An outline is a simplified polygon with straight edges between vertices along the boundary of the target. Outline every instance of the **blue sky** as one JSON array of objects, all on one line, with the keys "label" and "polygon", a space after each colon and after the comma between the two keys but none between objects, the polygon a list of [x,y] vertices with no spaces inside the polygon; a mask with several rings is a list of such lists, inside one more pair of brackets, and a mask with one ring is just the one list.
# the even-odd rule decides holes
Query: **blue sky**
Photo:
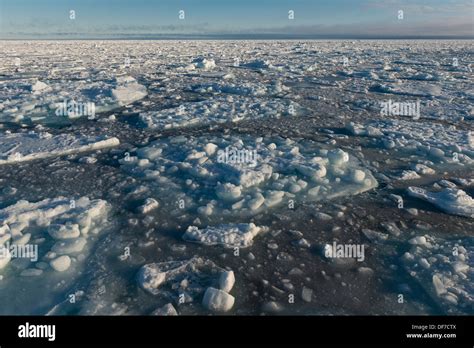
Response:
[{"label": "blue sky", "polygon": [[[366,37],[451,36],[455,37],[464,36],[474,37],[474,0],[205,0],[0,0],[0,38],[116,38],[166,36],[182,35],[186,36],[201,35],[205,36],[222,35],[257,35],[335,37]],[[294,21],[288,18],[288,10],[293,10],[295,14]],[[185,10],[185,20],[180,20],[178,16],[180,10]],[[405,11],[403,20],[397,19],[399,9]],[[76,15],[74,20],[69,18],[70,10],[74,10]]]}]

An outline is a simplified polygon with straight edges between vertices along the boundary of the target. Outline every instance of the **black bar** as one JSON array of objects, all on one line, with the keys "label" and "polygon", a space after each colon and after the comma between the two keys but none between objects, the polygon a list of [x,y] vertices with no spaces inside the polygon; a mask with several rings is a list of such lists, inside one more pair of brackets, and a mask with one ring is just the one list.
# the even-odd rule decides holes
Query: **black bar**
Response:
[{"label": "black bar", "polygon": [[[473,346],[473,316],[395,316],[297,317],[284,316],[278,317],[233,317],[229,316],[185,317],[146,317],[142,316],[128,317],[80,317],[76,316],[60,317],[6,316],[0,318],[0,347],[5,348],[18,345],[60,345],[122,344],[134,346],[146,344],[184,344],[189,345],[204,344],[209,345],[213,344],[220,345],[224,343],[265,345],[270,344],[286,344],[291,346],[305,344],[343,344],[352,345],[357,344],[426,345]],[[18,338],[19,326],[27,323],[37,325],[55,325],[55,341],[50,341],[46,338]],[[406,334],[455,334],[456,338],[408,338]]]}]

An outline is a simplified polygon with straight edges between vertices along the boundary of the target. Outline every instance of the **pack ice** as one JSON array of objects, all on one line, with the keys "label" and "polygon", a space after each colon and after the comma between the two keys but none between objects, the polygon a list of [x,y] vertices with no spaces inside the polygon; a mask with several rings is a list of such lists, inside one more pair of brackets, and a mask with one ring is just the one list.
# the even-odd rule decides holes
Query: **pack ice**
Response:
[{"label": "pack ice", "polygon": [[458,165],[474,165],[474,136],[473,131],[458,129],[454,126],[447,127],[441,124],[435,123],[418,122],[405,120],[379,120],[375,121],[369,121],[365,124],[361,124],[354,122],[350,122],[346,127],[351,134],[359,136],[367,136],[381,139],[379,146],[388,149],[394,149],[427,158],[435,163],[439,163]]},{"label": "pack ice", "polygon": [[474,247],[472,238],[454,239],[443,239],[428,235],[419,235],[409,240],[409,249],[401,258],[403,264],[409,275],[415,279],[418,283],[447,314],[471,314],[474,303],[474,286],[471,280],[474,275],[473,272],[472,260],[474,253]]},{"label": "pack ice", "polygon": [[236,83],[224,83],[202,84],[192,85],[189,90],[191,91],[203,94],[231,94],[243,96],[266,96],[283,97],[290,92],[290,88],[283,85],[281,81],[278,80],[271,84],[253,83],[246,82],[238,84]]},{"label": "pack ice", "polygon": [[[84,251],[90,235],[98,234],[105,223],[110,207],[105,200],[91,200],[85,196],[78,199],[60,197],[52,199],[45,199],[36,203],[23,200],[19,201],[15,204],[0,210],[0,246],[3,246],[3,254],[0,263],[0,267],[6,271],[6,275],[14,277],[18,275],[40,275],[44,272],[48,272],[52,270],[63,272],[67,270],[71,264],[71,260],[77,261],[76,257]],[[9,268],[8,263],[17,261],[10,256],[9,246],[29,245],[38,246],[39,255],[31,259],[37,259],[32,263],[17,262],[21,267],[15,271],[15,267]]]},{"label": "pack ice", "polygon": [[[146,87],[138,83],[133,77],[125,75],[111,76],[98,72],[92,80],[88,79],[89,75],[84,75],[80,78],[69,79],[67,84],[56,76],[50,76],[41,81],[37,79],[28,80],[0,80],[1,94],[4,100],[0,106],[0,121],[9,123],[30,124],[40,123],[45,124],[56,124],[67,123],[70,119],[83,118],[95,118],[96,114],[113,110],[128,105],[144,98],[148,93]],[[56,73],[54,68],[50,74]]]},{"label": "pack ice", "polygon": [[198,102],[187,102],[183,103],[179,106],[157,111],[142,112],[139,116],[140,124],[144,127],[154,129],[170,129],[223,123],[230,122],[237,122],[246,119],[257,119],[266,117],[270,117],[278,118],[284,116],[292,116],[302,113],[302,108],[295,102],[283,100],[270,100],[266,101],[249,98],[228,96],[215,98]]},{"label": "pack ice", "polygon": [[[164,209],[170,209],[172,215],[181,215],[194,212],[203,220],[223,221],[233,217],[251,216],[293,202],[314,201],[361,193],[377,186],[377,182],[370,172],[358,165],[357,160],[341,149],[335,148],[324,148],[318,143],[281,138],[257,138],[250,136],[233,136],[225,135],[221,137],[212,136],[190,137],[179,136],[156,141],[137,150],[135,155],[121,160],[122,168],[153,187],[154,194],[164,202]],[[184,207],[176,210],[176,202],[182,200]],[[209,236],[214,235],[216,231],[208,231]]]}]

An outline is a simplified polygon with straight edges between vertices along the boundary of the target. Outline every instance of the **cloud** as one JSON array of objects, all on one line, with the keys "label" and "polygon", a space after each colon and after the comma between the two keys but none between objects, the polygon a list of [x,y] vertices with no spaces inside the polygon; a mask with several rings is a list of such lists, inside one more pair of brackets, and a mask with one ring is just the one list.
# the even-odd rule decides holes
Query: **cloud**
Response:
[{"label": "cloud", "polygon": [[402,10],[413,15],[433,14],[442,15],[450,15],[454,14],[461,15],[467,13],[472,13],[474,5],[472,0],[443,0],[438,2],[431,0],[420,0],[416,1],[410,0],[366,0],[361,6],[366,9],[379,9],[377,10],[387,9]]},{"label": "cloud", "polygon": [[369,24],[365,23],[358,23],[325,25],[321,24],[311,25],[291,25],[279,27],[272,27],[241,30],[237,33],[246,34],[257,33],[311,36],[312,35],[320,37],[324,36],[355,37],[359,36],[362,37],[410,37],[414,36],[419,37],[467,37],[474,38],[473,24],[468,16],[461,18],[445,18],[442,20],[427,20],[421,23],[405,21],[379,22]]}]

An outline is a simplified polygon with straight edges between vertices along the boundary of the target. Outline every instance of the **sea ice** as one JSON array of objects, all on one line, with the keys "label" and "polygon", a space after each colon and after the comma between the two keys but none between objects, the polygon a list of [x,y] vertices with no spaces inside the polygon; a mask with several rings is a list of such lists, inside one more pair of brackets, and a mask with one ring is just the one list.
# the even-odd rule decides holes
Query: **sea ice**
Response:
[{"label": "sea ice", "polygon": [[266,227],[259,227],[252,223],[246,224],[245,222],[240,224],[231,224],[214,226],[210,226],[202,230],[194,226],[189,226],[186,232],[183,236],[183,239],[190,241],[198,242],[207,245],[218,245],[220,244],[230,248],[238,247],[239,248],[245,248],[251,246],[255,237],[259,234],[268,230]]},{"label": "sea ice", "polygon": [[215,68],[216,66],[215,62],[213,59],[201,58],[197,58],[193,63],[196,68],[206,70],[211,70]]},{"label": "sea ice", "polygon": [[33,160],[60,156],[64,155],[73,154],[111,147],[119,145],[119,140],[116,138],[109,138],[102,136],[78,136],[68,133],[53,135],[47,132],[36,132],[32,131],[27,133],[15,133],[5,134],[0,136],[0,165],[4,164],[28,161]]},{"label": "sea ice", "polygon": [[279,79],[273,84],[268,85],[257,83],[224,84],[223,83],[205,84],[193,85],[190,89],[191,91],[203,94],[213,93],[216,94],[224,93],[227,94],[231,94],[243,96],[283,96],[289,92],[290,88],[283,85]]},{"label": "sea ice", "polygon": [[145,86],[138,84],[135,79],[131,78],[126,79],[118,79],[118,84],[111,92],[112,96],[120,106],[127,105],[144,98],[147,94],[147,90]]},{"label": "sea ice", "polygon": [[[368,170],[358,166],[357,161],[342,149],[323,149],[320,144],[309,141],[302,142],[281,138],[265,138],[225,136],[221,137],[179,137],[159,140],[137,150],[137,155],[121,160],[122,168],[137,177],[155,183],[156,197],[163,197],[163,201],[175,201],[181,199],[186,202],[184,210],[195,209],[201,217],[236,216],[250,216],[291,202],[296,199],[303,201],[312,201],[356,194],[369,190],[377,186],[377,182]],[[216,237],[215,230],[211,235]]]},{"label": "sea ice", "polygon": [[439,192],[430,192],[418,187],[408,187],[408,195],[424,200],[433,204],[442,210],[449,214],[459,215],[474,218],[474,199],[463,190],[452,188],[447,188]]},{"label": "sea ice", "polygon": [[15,276],[8,271],[8,261],[16,261],[20,258],[29,260],[29,263],[24,264],[23,268],[41,262],[49,264],[56,271],[63,272],[70,268],[72,257],[76,257],[78,253],[83,252],[88,243],[89,235],[98,233],[104,227],[110,207],[105,200],[91,200],[85,196],[78,199],[69,199],[62,197],[52,199],[47,199],[34,203],[23,200],[0,210],[0,237],[7,237],[2,239],[0,246],[4,250],[15,249],[19,246],[29,246],[31,251],[28,255],[24,254],[17,255],[17,258],[11,258],[9,253],[0,257],[0,268],[4,268],[7,272],[8,277]]},{"label": "sea ice", "polygon": [[198,257],[194,257],[190,259],[181,261],[170,261],[147,264],[141,267],[138,273],[138,282],[141,287],[150,294],[166,296],[171,300],[177,302],[180,294],[186,302],[190,302],[195,301],[196,297],[201,296],[208,287],[214,287],[219,288],[219,284],[230,287],[231,279],[226,280],[224,285],[222,279],[229,277],[229,272],[215,265],[212,261]]},{"label": "sea ice", "polygon": [[[139,83],[131,76],[121,75],[114,77],[97,74],[92,82],[85,77],[69,79],[65,84],[63,78],[53,77],[49,80],[40,81],[34,80],[25,83],[23,79],[17,81],[13,79],[0,82],[6,100],[0,106],[0,121],[4,122],[24,124],[33,124],[37,123],[48,124],[61,124],[70,122],[69,120],[81,117],[94,118],[96,114],[122,107],[142,99],[148,95],[147,88]],[[74,68],[68,73],[74,72]]]},{"label": "sea ice", "polygon": [[472,259],[474,252],[472,238],[465,238],[461,240],[447,240],[427,235],[415,237],[411,242],[411,248],[402,256],[402,262],[409,275],[415,279],[427,292],[446,312],[446,314],[467,314],[471,313],[474,302],[474,288],[472,280],[473,272]]},{"label": "sea ice", "polygon": [[474,134],[470,131],[461,130],[454,127],[448,128],[441,124],[431,123],[427,127],[426,122],[419,122],[400,120],[379,120],[375,121],[370,121],[363,125],[352,122],[345,127],[354,135],[360,135],[378,138],[382,138],[384,143],[390,142],[394,145],[387,148],[394,148],[401,151],[416,154],[423,157],[427,157],[436,162],[442,162],[451,164],[468,165],[474,165]]},{"label": "sea ice", "polygon": [[204,307],[214,312],[226,312],[230,310],[233,306],[236,299],[231,295],[222,290],[216,289],[212,287],[208,287],[204,295],[202,303]]},{"label": "sea ice", "polygon": [[151,313],[152,315],[163,316],[176,316],[179,314],[171,303],[169,303],[157,309]]},{"label": "sea ice", "polygon": [[295,102],[283,100],[276,100],[266,101],[241,97],[229,97],[225,98],[215,98],[208,100],[197,102],[186,102],[177,107],[156,111],[151,111],[140,113],[139,117],[141,125],[147,128],[168,129],[180,128],[194,126],[199,126],[230,122],[237,122],[246,119],[257,119],[266,117],[270,117],[278,118],[284,116],[292,116],[302,113],[302,108]]},{"label": "sea ice", "polygon": [[417,83],[415,84],[405,83],[396,85],[388,84],[378,84],[371,87],[371,91],[374,92],[393,94],[400,95],[416,97],[423,97],[440,96],[442,93],[442,89],[440,85],[434,85],[429,83],[423,84]]}]

